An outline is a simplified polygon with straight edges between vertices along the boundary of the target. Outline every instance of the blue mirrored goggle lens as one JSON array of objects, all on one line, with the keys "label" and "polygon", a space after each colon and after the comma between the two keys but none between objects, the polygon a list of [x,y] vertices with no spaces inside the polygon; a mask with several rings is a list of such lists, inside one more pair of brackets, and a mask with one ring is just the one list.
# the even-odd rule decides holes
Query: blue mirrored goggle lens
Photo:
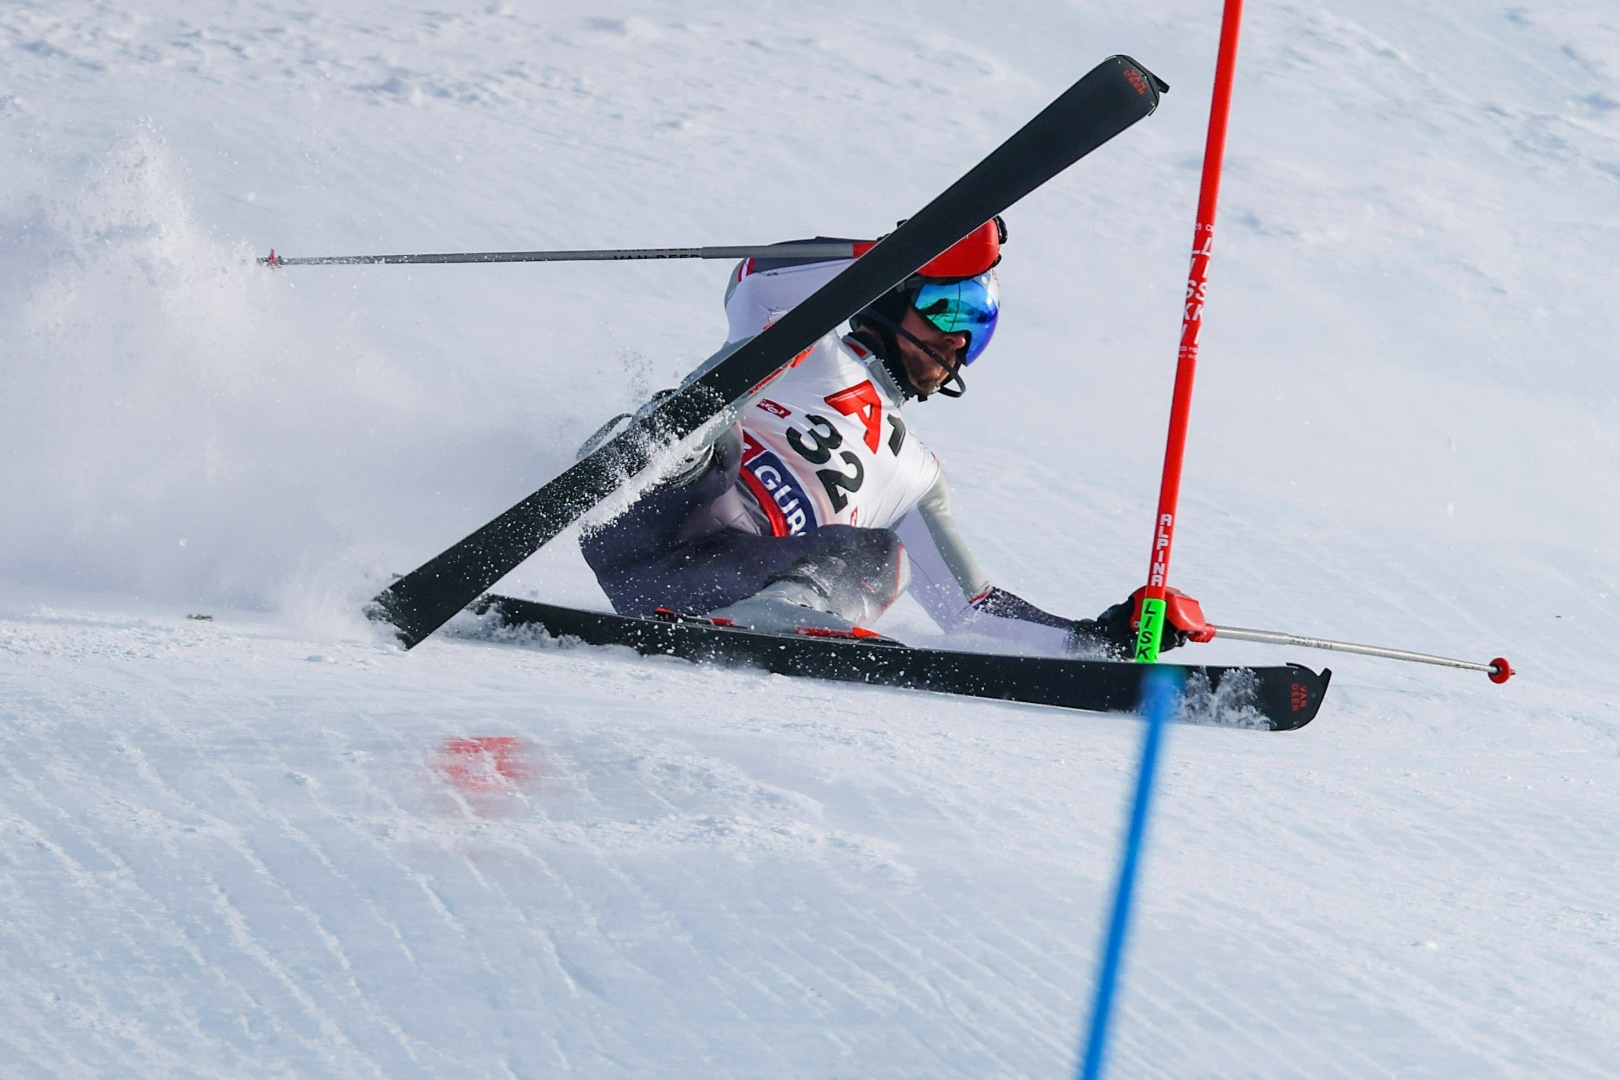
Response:
[{"label": "blue mirrored goggle lens", "polygon": [[963,363],[971,363],[985,350],[994,332],[999,312],[999,286],[993,274],[985,274],[977,277],[947,284],[927,283],[918,289],[913,304],[919,314],[944,333],[964,333],[969,336]]}]

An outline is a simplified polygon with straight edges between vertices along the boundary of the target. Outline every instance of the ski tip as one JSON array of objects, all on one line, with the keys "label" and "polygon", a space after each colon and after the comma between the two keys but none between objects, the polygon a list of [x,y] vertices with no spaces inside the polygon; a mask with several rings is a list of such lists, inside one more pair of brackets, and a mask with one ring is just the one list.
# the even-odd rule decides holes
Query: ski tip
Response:
[{"label": "ski tip", "polygon": [[1126,79],[1139,94],[1151,93],[1155,107],[1159,97],[1170,90],[1169,84],[1128,54],[1116,54],[1109,59],[1120,62]]},{"label": "ski tip", "polygon": [[1488,677],[1493,683],[1500,684],[1506,683],[1515,673],[1508,660],[1502,656],[1492,660],[1489,665]]}]

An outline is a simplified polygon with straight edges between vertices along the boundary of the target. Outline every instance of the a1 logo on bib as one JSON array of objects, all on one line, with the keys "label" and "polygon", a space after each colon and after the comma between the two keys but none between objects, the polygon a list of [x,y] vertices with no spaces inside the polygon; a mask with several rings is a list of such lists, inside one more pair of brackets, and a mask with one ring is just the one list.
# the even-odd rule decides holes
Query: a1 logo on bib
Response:
[{"label": "a1 logo on bib", "polygon": [[865,442],[869,450],[876,453],[880,443],[883,411],[881,399],[871,381],[866,381],[825,397],[827,403],[843,415],[857,417],[865,427]]}]

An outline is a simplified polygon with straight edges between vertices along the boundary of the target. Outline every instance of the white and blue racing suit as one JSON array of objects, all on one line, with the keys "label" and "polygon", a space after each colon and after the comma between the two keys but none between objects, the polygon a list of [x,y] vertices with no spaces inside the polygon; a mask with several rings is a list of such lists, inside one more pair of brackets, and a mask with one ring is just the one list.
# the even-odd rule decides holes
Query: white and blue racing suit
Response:
[{"label": "white and blue racing suit", "polygon": [[[617,611],[644,615],[660,607],[693,612],[711,611],[751,595],[801,558],[871,546],[879,537],[899,539],[909,563],[909,592],[944,630],[988,637],[1020,651],[1059,653],[1069,647],[1073,621],[1049,614],[990,583],[954,525],[949,490],[937,459],[906,426],[900,412],[906,397],[883,361],[860,338],[828,334],[757,389],[740,412],[739,423],[714,443],[713,465],[693,482],[649,491],[623,515],[582,539],[582,549]],[[734,268],[727,287],[728,345],[754,336],[849,265],[846,260],[749,260]]]}]

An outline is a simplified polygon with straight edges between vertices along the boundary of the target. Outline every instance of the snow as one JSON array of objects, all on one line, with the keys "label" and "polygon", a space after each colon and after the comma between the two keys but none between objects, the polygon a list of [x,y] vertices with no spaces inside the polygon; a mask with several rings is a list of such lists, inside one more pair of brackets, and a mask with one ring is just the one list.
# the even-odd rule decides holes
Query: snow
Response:
[{"label": "snow", "polygon": [[[1074,1067],[1141,729],[1129,719],[832,685],[444,633],[405,655],[376,637],[356,613],[364,598],[553,476],[599,421],[675,379],[723,340],[721,265],[262,269],[252,255],[764,242],[819,233],[872,236],[914,210],[1105,55],[1130,52],[1173,86],[1159,112],[1012,210],[1003,284],[1008,317],[961,403],[919,405],[907,421],[944,459],[970,542],[1000,584],[1057,611],[1091,615],[1135,587],[1145,567],[1219,14],[1217,3],[681,4],[408,6],[18,0],[0,9],[0,964],[0,1067],[13,1076],[329,1075],[1063,1076]],[[1374,1],[1248,6],[1173,579],[1221,622],[1516,663],[1515,680],[1230,642],[1194,647],[1205,662],[1304,660],[1336,672],[1322,716],[1295,736],[1179,726],[1170,732],[1111,1062],[1120,1076],[1607,1076],[1620,1070],[1618,789],[1620,385],[1607,315],[1620,285],[1620,17],[1594,1],[1515,7]],[[603,602],[566,535],[502,586],[564,602]]]}]

